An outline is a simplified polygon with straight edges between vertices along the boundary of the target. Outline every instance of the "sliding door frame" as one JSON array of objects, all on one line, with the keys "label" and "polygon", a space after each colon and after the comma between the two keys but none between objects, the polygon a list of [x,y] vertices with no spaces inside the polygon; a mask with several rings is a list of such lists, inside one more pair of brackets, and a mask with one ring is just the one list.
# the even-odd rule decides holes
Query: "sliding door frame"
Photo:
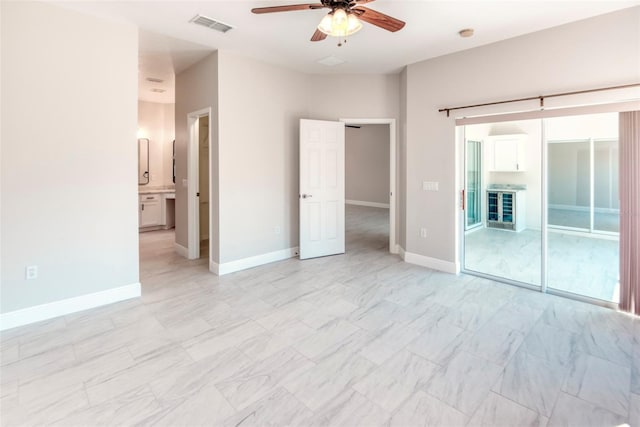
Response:
[{"label": "sliding door frame", "polygon": [[[618,303],[603,300],[548,287],[548,166],[548,146],[545,133],[545,118],[595,114],[599,113],[631,111],[640,109],[640,101],[625,102],[595,105],[583,107],[559,108],[551,110],[538,110],[521,113],[508,113],[497,115],[458,118],[455,123],[456,127],[461,126],[463,131],[456,131],[457,138],[462,138],[462,161],[457,162],[458,167],[462,167],[464,177],[467,166],[466,125],[537,119],[541,121],[541,216],[541,282],[540,286],[466,269],[465,264],[465,239],[466,211],[461,207],[458,225],[460,239],[459,244],[459,258],[461,262],[461,272],[467,274],[492,280],[536,291],[609,308],[618,309]],[[466,190],[466,177],[462,182],[462,190]],[[593,181],[593,165],[591,165],[590,180]],[[591,151],[593,151],[593,139],[591,139]],[[589,161],[593,162],[592,152]],[[590,200],[593,205],[593,193]],[[592,181],[590,191],[593,191]]]}]

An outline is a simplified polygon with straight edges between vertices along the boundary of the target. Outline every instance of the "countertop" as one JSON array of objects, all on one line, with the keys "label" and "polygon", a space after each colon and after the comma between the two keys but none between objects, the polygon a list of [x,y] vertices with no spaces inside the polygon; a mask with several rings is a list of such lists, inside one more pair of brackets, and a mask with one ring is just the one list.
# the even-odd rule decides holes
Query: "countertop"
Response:
[{"label": "countertop", "polygon": [[175,193],[175,189],[161,188],[147,188],[149,189],[143,188],[139,188],[138,194],[140,195],[149,194],[160,194]]}]

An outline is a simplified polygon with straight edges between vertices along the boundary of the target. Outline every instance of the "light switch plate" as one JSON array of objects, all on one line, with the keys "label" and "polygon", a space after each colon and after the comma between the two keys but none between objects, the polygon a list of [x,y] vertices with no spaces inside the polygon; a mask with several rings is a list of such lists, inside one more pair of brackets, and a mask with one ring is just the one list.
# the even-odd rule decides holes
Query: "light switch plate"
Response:
[{"label": "light switch plate", "polygon": [[439,191],[439,182],[434,182],[424,181],[422,187],[424,191]]},{"label": "light switch plate", "polygon": [[184,178],[182,180],[182,184],[184,188],[187,188],[188,186],[188,179]]}]

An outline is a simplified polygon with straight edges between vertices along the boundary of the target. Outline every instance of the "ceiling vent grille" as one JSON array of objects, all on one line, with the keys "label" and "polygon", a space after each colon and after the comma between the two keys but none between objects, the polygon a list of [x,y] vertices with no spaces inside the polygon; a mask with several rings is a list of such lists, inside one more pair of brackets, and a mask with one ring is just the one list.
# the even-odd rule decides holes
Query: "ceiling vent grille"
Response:
[{"label": "ceiling vent grille", "polygon": [[226,24],[208,17],[201,15],[197,15],[189,21],[195,24],[201,25],[220,32],[225,33],[233,28],[232,26]]}]

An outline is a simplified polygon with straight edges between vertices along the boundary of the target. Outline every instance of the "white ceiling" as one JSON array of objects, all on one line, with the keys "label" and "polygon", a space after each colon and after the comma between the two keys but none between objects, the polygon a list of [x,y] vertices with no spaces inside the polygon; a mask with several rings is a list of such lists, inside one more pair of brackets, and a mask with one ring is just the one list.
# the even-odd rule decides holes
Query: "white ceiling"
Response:
[{"label": "white ceiling", "polygon": [[[320,42],[309,42],[310,38],[327,9],[298,11],[257,15],[250,12],[253,7],[304,3],[304,0],[242,1],[158,1],[101,1],[53,2],[64,7],[90,14],[135,24],[140,30],[140,99],[158,102],[173,102],[173,76],[214,50],[225,49],[253,58],[309,73],[394,73],[408,64],[602,14],[640,4],[640,0],[622,1],[573,0],[569,1],[486,1],[377,0],[367,6],[407,22],[405,28],[394,34],[366,23],[361,31],[350,37],[344,46],[338,48],[336,39],[330,37]],[[224,34],[188,22],[197,14],[201,14],[233,26],[232,30]],[[342,64],[331,67],[316,62],[329,56],[334,56],[344,60]],[[472,38],[460,38],[457,31],[470,27],[476,30]],[[145,77],[155,77],[166,80],[162,85],[148,83]],[[163,94],[151,92],[152,87],[166,88]]]}]

